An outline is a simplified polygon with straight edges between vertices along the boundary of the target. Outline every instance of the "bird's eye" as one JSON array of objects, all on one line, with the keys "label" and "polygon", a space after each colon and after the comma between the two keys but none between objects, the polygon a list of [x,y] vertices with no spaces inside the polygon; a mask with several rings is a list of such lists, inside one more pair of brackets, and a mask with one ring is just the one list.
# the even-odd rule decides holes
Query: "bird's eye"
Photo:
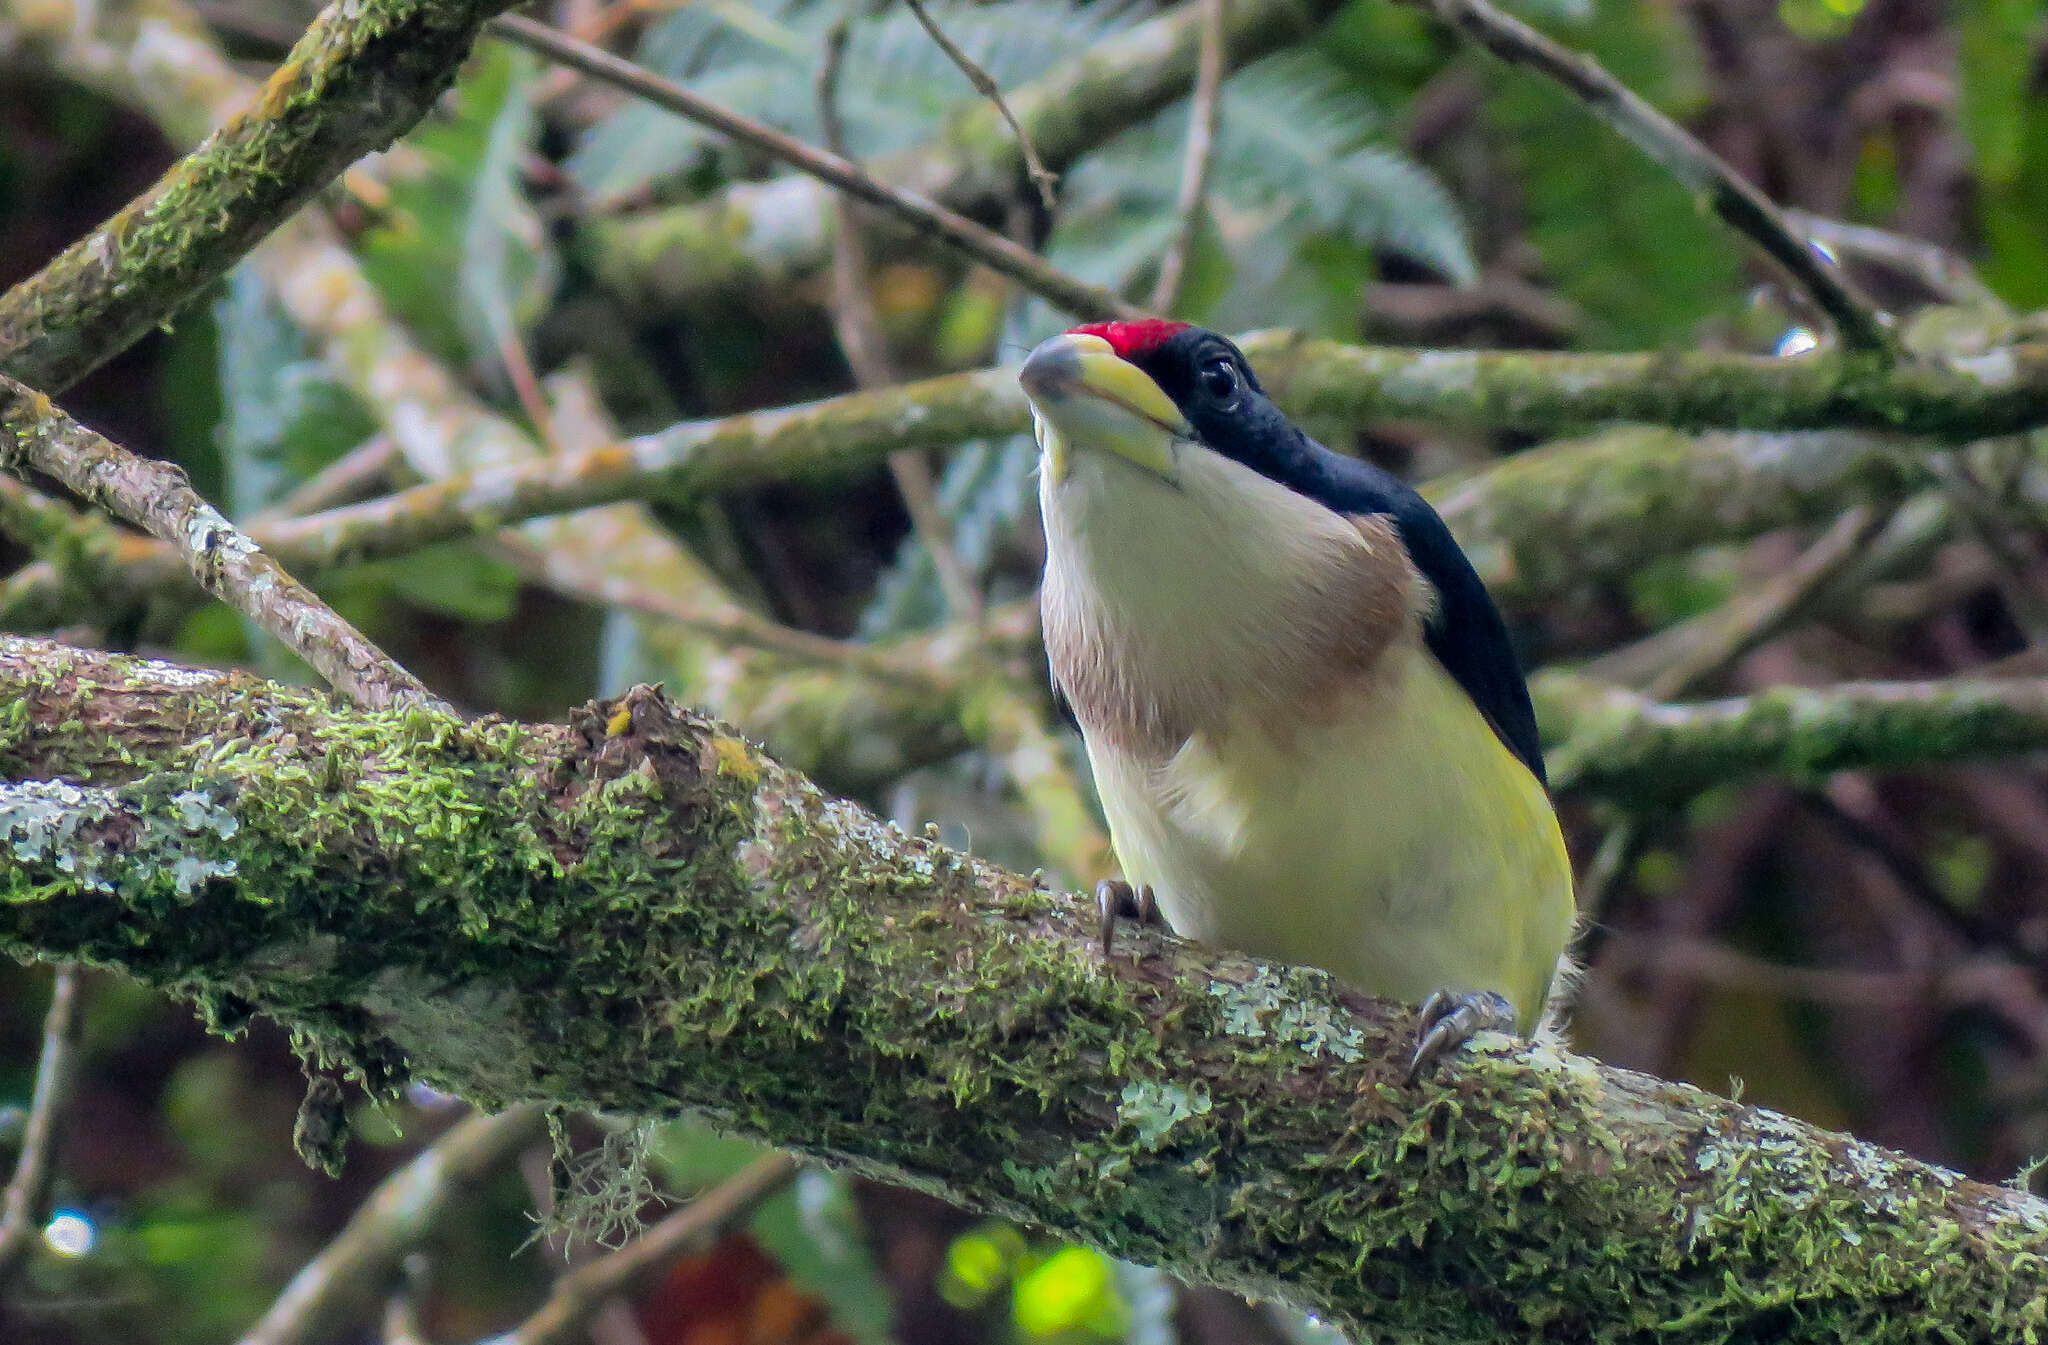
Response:
[{"label": "bird's eye", "polygon": [[1234,365],[1227,359],[1218,359],[1205,365],[1199,375],[1201,384],[1205,392],[1218,401],[1227,400],[1235,394],[1238,388],[1238,378]]}]

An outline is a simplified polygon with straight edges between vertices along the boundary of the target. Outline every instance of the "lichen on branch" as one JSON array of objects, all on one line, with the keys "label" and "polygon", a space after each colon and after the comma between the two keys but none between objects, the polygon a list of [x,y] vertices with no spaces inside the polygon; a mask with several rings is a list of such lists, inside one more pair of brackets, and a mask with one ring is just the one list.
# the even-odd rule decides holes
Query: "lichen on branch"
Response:
[{"label": "lichen on branch", "polygon": [[695,1111],[735,1130],[906,1182],[1198,1279],[1308,1307],[1353,1332],[1432,1342],[1552,1339],[2028,1341],[2048,1330],[2048,1206],[1783,1117],[1545,1048],[1486,1038],[1418,1088],[1398,1082],[1410,1013],[1338,989],[1321,976],[1143,934],[1110,963],[1095,954],[1089,905],[899,831],[820,793],[726,729],[641,689],[548,726],[460,720],[428,710],[366,711],[254,680],[10,639],[2,643],[0,951],[113,965],[191,996],[222,1025],[265,1011],[376,1088],[413,1076],[491,1104],[532,1097],[648,1115]]}]

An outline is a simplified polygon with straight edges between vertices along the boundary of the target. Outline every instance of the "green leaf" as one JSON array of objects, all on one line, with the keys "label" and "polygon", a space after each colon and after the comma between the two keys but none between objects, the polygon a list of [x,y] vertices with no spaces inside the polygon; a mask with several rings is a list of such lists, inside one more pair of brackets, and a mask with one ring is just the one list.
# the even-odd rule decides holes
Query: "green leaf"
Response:
[{"label": "green leaf", "polygon": [[378,224],[366,232],[358,244],[365,268],[387,302],[430,351],[452,362],[499,367],[502,340],[524,331],[545,308],[559,277],[559,258],[520,186],[520,165],[539,129],[530,98],[538,64],[527,53],[499,44],[482,44],[456,91],[454,116],[426,120],[405,142],[413,154],[396,159],[390,179],[391,199]]},{"label": "green leaf", "polygon": [[522,582],[519,571],[508,563],[486,554],[472,542],[452,542],[426,548],[404,557],[361,568],[360,573],[373,573],[386,579],[400,596],[422,607],[475,623],[495,623],[511,617]]},{"label": "green leaf", "polygon": [[[1703,318],[1734,303],[1740,295],[1739,246],[1724,226],[1664,171],[1552,83],[1524,70],[1491,67],[1486,116],[1506,165],[1522,186],[1529,233],[1555,286],[1584,309],[1588,319],[1587,344],[1617,348],[1669,346],[1686,341]],[[1656,105],[1681,119],[1700,93],[1680,82],[1696,58],[1675,17],[1622,0],[1599,0],[1595,20],[1578,38],[1611,72]]]},{"label": "green leaf", "polygon": [[1975,152],[1978,180],[2000,187],[2013,181],[2021,168],[2025,109],[2034,74],[2034,62],[2028,57],[2048,6],[2048,0],[1975,0],[1957,8],[1962,126]]},{"label": "green leaf", "polygon": [[[812,84],[821,63],[825,34],[845,11],[839,3],[791,4],[786,1],[762,13],[725,5],[689,4],[648,27],[637,61],[717,102],[813,143],[823,140]],[[978,97],[905,6],[889,5],[851,25],[839,91],[839,108],[854,156],[866,159],[928,141],[946,118]],[[1080,52],[1137,15],[1136,6],[1054,7],[1032,0],[1001,0],[988,4],[932,4],[929,9],[951,39],[1007,89]],[[610,202],[725,151],[720,138],[681,118],[636,101],[591,128],[565,165],[594,200]]]}]

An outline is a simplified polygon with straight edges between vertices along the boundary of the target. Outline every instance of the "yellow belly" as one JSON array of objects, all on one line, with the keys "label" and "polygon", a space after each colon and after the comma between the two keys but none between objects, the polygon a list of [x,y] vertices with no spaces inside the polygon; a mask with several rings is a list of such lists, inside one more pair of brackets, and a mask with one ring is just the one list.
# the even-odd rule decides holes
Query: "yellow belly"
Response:
[{"label": "yellow belly", "polygon": [[1575,920],[1571,869],[1556,818],[1544,789],[1500,741],[1464,693],[1425,649],[1388,654],[1404,663],[1398,675],[1344,701],[1333,720],[1275,737],[1256,724],[1236,723],[1215,736],[1197,735],[1164,765],[1140,763],[1090,740],[1089,754],[1120,863],[1128,881],[1153,885],[1163,913],[1176,932],[1264,957],[1319,966],[1367,993],[1416,1002],[1435,989],[1494,990],[1512,1001],[1525,1034],[1538,1024]]}]

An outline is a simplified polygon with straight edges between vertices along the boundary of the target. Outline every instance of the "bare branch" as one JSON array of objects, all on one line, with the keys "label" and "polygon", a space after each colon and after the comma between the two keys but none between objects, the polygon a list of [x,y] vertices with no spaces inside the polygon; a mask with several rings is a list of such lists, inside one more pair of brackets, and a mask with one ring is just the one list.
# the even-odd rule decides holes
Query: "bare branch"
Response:
[{"label": "bare branch", "polygon": [[69,1100],[76,1077],[76,1053],[82,1016],[79,972],[69,964],[56,969],[33,1092],[16,1168],[0,1198],[0,1286],[4,1286],[24,1261],[39,1234],[55,1172],[54,1159],[58,1120]]},{"label": "bare branch", "polygon": [[685,1252],[743,1223],[760,1205],[787,1187],[800,1170],[796,1162],[784,1154],[772,1153],[757,1160],[652,1227],[626,1246],[579,1266],[562,1276],[541,1308],[512,1331],[493,1338],[487,1345],[567,1345],[582,1338],[576,1332],[609,1300],[634,1292]]},{"label": "bare branch", "polygon": [[2002,302],[1964,257],[1938,244],[1870,226],[1842,221],[1791,207],[1783,212],[1785,219],[1799,233],[1842,257],[1868,261],[1910,277],[1941,303],[2002,307]]},{"label": "bare branch", "polygon": [[1059,176],[1045,166],[1029,136],[1005,100],[997,82],[954,43],[932,17],[921,0],[903,0],[927,34],[977,91],[992,104],[1015,136],[1030,178],[1035,185],[1045,210],[1050,213],[1057,208],[1056,188]]},{"label": "bare branch", "polygon": [[[843,192],[833,193],[832,314],[836,338],[859,387],[871,390],[900,382],[874,303],[868,257],[850,198]],[[888,454],[887,465],[916,533],[932,559],[949,611],[957,619],[977,621],[981,608],[981,594],[954,547],[950,523],[939,503],[933,473],[924,451],[901,448]],[[837,101],[837,87],[849,30],[843,20],[830,31],[815,90],[828,151],[845,158],[849,154]]]},{"label": "bare branch", "polygon": [[44,396],[0,374],[0,465],[18,475],[32,468],[57,479],[80,495],[144,530],[176,550],[190,572],[206,590],[237,608],[304,660],[338,690],[364,706],[377,707],[400,701],[438,703],[419,681],[384,654],[197,494],[176,466],[136,456],[73,420]]},{"label": "bare branch", "polygon": [[242,1338],[240,1345],[318,1345],[336,1338],[372,1314],[389,1289],[405,1255],[432,1232],[447,1210],[543,1134],[545,1108],[527,1103],[491,1116],[468,1116],[378,1185],[332,1242],[302,1268],[260,1320]]},{"label": "bare branch", "polygon": [[1846,348],[1890,358],[1896,348],[1885,317],[1861,295],[1835,262],[1800,236],[1773,202],[1691,134],[1625,86],[1589,55],[1567,48],[1485,0],[1409,0],[1432,9],[1440,18],[1504,61],[1533,69],[1555,81],[1659,164],[1683,186],[1784,269],[1803,292],[1830,318]]},{"label": "bare branch", "polygon": [[397,443],[389,435],[378,433],[317,471],[286,494],[262,517],[265,521],[301,516],[361,501],[390,488],[392,474],[403,467],[403,456]]},{"label": "bare branch", "polygon": [[1213,157],[1224,65],[1226,0],[1199,0],[1202,6],[1201,43],[1196,80],[1190,103],[1189,125],[1184,151],[1181,181],[1175,208],[1177,225],[1155,281],[1150,306],[1157,312],[1170,315],[1179,304],[1187,263],[1198,238]]},{"label": "bare branch", "polygon": [[890,214],[914,228],[957,249],[1067,311],[1086,320],[1140,317],[1146,312],[1105,289],[1070,276],[1025,247],[910,190],[882,182],[837,155],[822,152],[770,126],[738,114],[620,57],[522,16],[510,15],[491,21],[491,33],[623,89],[676,114],[709,127]]},{"label": "bare branch", "polygon": [[1583,669],[1587,676],[1638,687],[1653,699],[1671,699],[1690,694],[1726,671],[1736,661],[1800,619],[1861,556],[1867,543],[1890,521],[1890,511],[1858,506],[1847,511],[1791,565],[1776,573],[1753,593],[1740,594],[1714,609],[1597,659]]}]

